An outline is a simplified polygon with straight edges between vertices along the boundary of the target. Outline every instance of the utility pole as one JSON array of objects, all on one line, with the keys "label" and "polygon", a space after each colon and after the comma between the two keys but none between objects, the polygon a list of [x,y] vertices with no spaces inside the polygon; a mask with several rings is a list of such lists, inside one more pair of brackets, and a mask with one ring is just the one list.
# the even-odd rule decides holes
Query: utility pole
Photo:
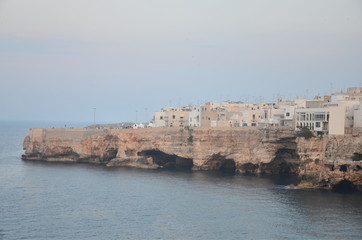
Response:
[{"label": "utility pole", "polygon": [[96,115],[96,109],[94,106],[93,111],[93,121],[95,125]]}]

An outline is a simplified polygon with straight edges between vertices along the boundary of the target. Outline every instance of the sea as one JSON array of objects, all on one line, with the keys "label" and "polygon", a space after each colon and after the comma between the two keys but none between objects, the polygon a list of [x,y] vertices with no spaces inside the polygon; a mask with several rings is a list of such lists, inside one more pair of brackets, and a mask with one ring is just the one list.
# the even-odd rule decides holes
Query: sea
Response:
[{"label": "sea", "polygon": [[0,122],[0,239],[170,239],[341,239],[362,239],[362,193],[341,193],[324,190],[308,190],[288,187],[295,179],[283,176],[261,176],[229,175],[216,172],[203,172],[152,170],[125,168],[110,168],[98,165],[54,163],[21,161],[21,155],[23,154],[22,143],[30,128],[39,127],[80,127],[80,124],[40,122]]}]

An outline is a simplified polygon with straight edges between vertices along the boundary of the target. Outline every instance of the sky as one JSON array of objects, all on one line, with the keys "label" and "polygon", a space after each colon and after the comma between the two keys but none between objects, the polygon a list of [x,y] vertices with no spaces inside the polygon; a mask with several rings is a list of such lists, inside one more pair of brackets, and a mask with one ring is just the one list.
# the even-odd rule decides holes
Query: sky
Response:
[{"label": "sky", "polygon": [[281,97],[288,99],[325,95],[362,84],[362,1],[356,0],[167,0],[0,0],[0,120],[15,121],[80,121],[93,122],[95,111],[97,123],[109,123],[150,120],[153,112],[168,106],[176,107],[213,101],[272,102]]}]

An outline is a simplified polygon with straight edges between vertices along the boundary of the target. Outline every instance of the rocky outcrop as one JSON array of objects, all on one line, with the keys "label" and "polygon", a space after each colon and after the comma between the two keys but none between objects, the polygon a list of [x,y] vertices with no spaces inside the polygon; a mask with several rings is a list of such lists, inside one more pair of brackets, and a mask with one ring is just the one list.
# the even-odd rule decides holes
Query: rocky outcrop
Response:
[{"label": "rocky outcrop", "polygon": [[300,186],[309,187],[337,188],[341,183],[343,188],[348,187],[361,190],[362,182],[361,177],[362,173],[360,161],[351,161],[353,154],[361,152],[362,138],[355,136],[345,136],[341,137],[331,136],[308,139],[300,138],[296,139],[294,130],[289,128],[273,127],[268,128],[245,127],[241,128],[210,128],[176,129],[171,128],[151,129],[32,129],[24,141],[25,153],[21,159],[28,160],[82,162],[104,164],[108,166],[126,166],[142,168],[175,168],[199,170],[217,170],[229,172],[250,173],[258,174],[262,173],[281,174],[295,173],[300,175],[302,182]]},{"label": "rocky outcrop", "polygon": [[21,159],[28,160],[52,161],[67,162],[107,163],[112,159],[116,157],[118,149],[119,140],[116,136],[108,134],[102,130],[69,129],[31,129],[29,135],[25,139],[23,145],[25,152]]},{"label": "rocky outcrop", "polygon": [[298,148],[298,154],[300,157],[300,172],[299,174],[302,180],[300,184],[301,187],[323,188],[341,190],[358,190],[362,191],[362,161],[353,161],[352,159],[355,153],[361,153],[362,149],[362,138],[357,136],[324,136],[307,140],[303,138],[298,138],[297,142]]}]

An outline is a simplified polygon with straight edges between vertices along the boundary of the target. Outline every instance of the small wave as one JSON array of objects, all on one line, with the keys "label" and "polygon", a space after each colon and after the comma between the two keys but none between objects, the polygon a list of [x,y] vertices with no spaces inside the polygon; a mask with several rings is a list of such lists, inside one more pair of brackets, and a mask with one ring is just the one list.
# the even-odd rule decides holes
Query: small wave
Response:
[{"label": "small wave", "polygon": [[300,187],[293,185],[284,185],[282,186],[278,186],[278,188],[283,189],[300,189]]}]

